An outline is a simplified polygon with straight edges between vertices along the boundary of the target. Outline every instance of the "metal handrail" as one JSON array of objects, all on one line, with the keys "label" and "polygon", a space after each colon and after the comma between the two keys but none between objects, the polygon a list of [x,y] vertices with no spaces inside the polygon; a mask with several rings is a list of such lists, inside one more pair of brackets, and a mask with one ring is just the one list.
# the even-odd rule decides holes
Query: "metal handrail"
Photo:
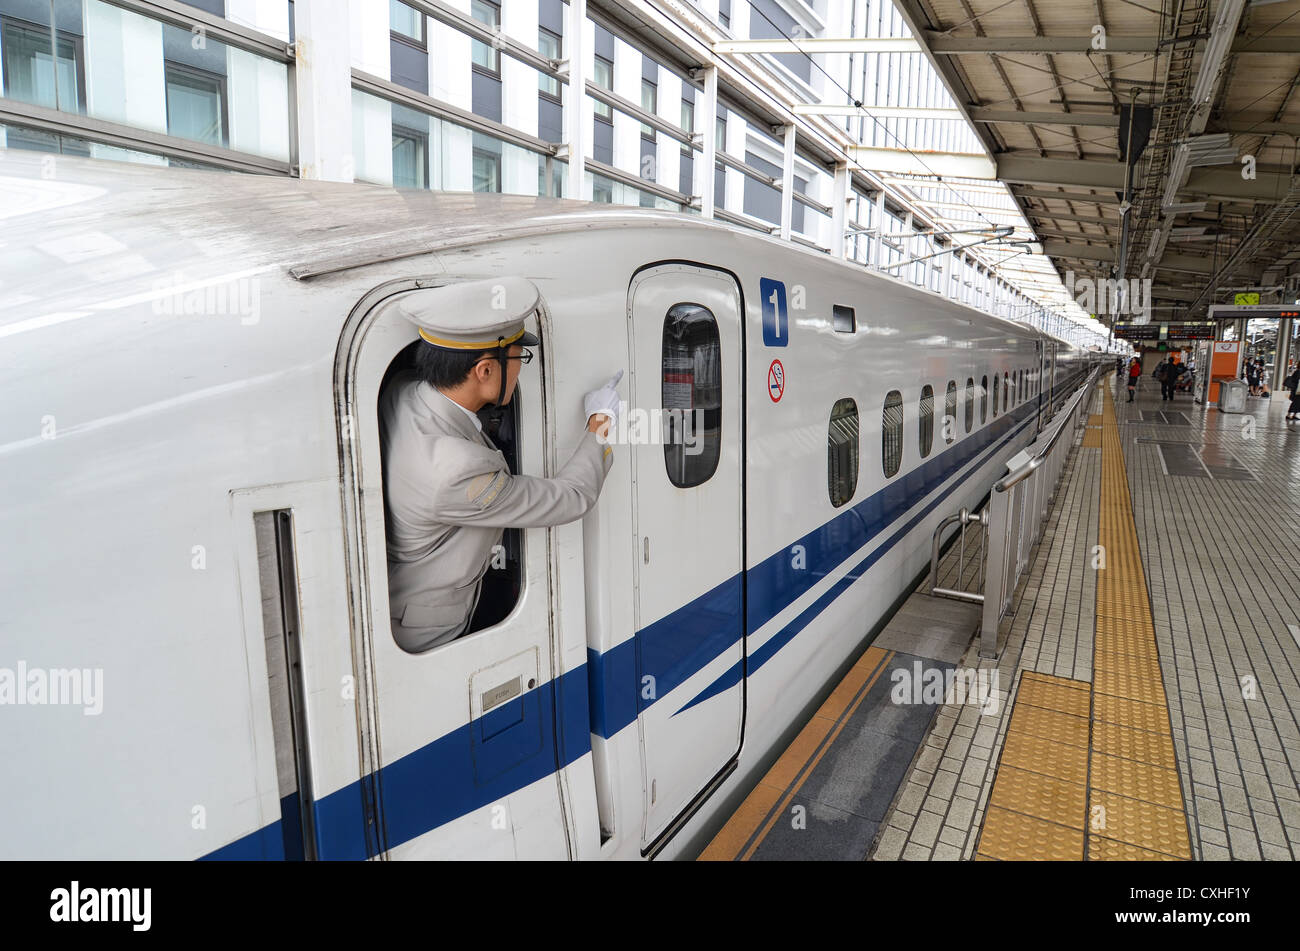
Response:
[{"label": "metal handrail", "polygon": [[[983,605],[979,654],[984,658],[996,658],[998,627],[1022,573],[1028,566],[1029,554],[1044,529],[1046,512],[1061,477],[1067,453],[1055,454],[1064,433],[1077,433],[1088,397],[1093,393],[1101,366],[1091,372],[1075,393],[1071,394],[1036,440],[1034,454],[996,482],[984,509],[977,515],[965,509],[938,522],[932,535],[931,564],[928,585],[930,594]],[[967,525],[980,525],[980,552],[976,577],[979,582],[972,591],[938,587],[938,572],[943,532],[954,523],[960,524],[960,547],[958,562],[957,584],[962,586],[965,575]],[[1047,467],[1042,476],[1027,483],[1043,466]]]}]

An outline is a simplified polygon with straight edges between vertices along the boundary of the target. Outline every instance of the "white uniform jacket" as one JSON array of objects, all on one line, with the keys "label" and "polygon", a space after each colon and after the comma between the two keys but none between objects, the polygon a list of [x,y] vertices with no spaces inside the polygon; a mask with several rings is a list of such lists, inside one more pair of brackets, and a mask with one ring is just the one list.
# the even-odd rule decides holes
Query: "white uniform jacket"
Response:
[{"label": "white uniform jacket", "polygon": [[504,455],[475,426],[467,414],[426,383],[405,372],[394,379],[381,397],[380,424],[383,447],[390,612],[394,637],[402,648],[415,653],[446,643],[465,631],[476,606],[481,582],[505,529],[561,525],[583,517],[595,504],[612,460],[612,450],[587,431],[570,459],[553,479],[510,474]]}]

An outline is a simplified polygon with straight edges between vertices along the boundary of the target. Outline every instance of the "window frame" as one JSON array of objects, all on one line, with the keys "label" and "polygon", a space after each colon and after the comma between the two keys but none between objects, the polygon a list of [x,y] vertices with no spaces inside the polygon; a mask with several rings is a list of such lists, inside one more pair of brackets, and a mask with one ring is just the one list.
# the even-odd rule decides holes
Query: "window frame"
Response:
[{"label": "window frame", "polygon": [[[695,101],[682,98],[681,103],[681,127],[686,136],[694,136],[695,114]],[[681,153],[685,156],[693,156],[694,146],[683,141],[680,145]]]},{"label": "window frame", "polygon": [[[882,471],[886,479],[890,479],[898,475],[901,470],[905,452],[905,417],[903,400],[901,390],[891,390],[886,395],[882,407]],[[898,452],[893,456],[894,468],[890,469],[891,455],[890,450],[890,441],[891,431],[894,437],[893,442]],[[891,427],[889,416],[891,406],[897,409],[897,424]]]},{"label": "window frame", "polygon": [[957,412],[958,392],[956,381],[949,379],[945,394],[944,418],[952,418],[952,435],[943,437],[946,445],[951,445],[957,440],[958,436],[957,428],[958,424]]},{"label": "window frame", "polygon": [[[563,56],[563,36],[539,25],[538,29],[539,39],[539,55],[548,59],[561,60]],[[548,75],[539,71],[538,76],[539,84],[538,93],[541,98],[556,104],[562,104],[562,85],[559,79]],[[554,40],[556,56],[552,57],[547,55],[541,48],[542,44],[541,39],[543,35]],[[553,93],[542,86],[546,83],[555,84]]]},{"label": "window frame", "polygon": [[[74,113],[60,108],[56,93],[54,110],[69,114],[84,115],[87,109],[84,36],[52,29],[47,25],[37,24],[15,16],[0,16],[0,65],[4,70],[0,73],[6,97],[22,103],[8,91],[14,88],[10,74],[11,57],[3,55],[3,42],[8,36],[10,29],[15,29],[38,33],[47,36],[54,34],[52,52],[53,63],[56,74],[58,67],[58,45],[60,41],[70,42],[73,47],[73,62],[77,93],[77,108]],[[44,108],[51,108],[39,103],[29,103]]]},{"label": "window frame", "polygon": [[[477,147],[471,147],[471,186],[474,193],[487,194],[502,194],[502,156],[498,153]],[[492,191],[481,191],[474,186],[477,175],[474,166],[475,160],[481,158],[489,158],[495,166],[496,189]]]},{"label": "window frame", "polygon": [[[200,142],[229,149],[229,109],[228,84],[226,76],[186,64],[164,59],[164,108],[167,118],[167,134],[190,141]],[[172,131],[170,123],[170,97],[171,75],[174,73],[205,81],[215,81],[218,87],[218,102],[222,126],[220,139],[216,143],[201,139],[191,139],[185,136],[181,136]]]},{"label": "window frame", "polygon": [[[669,322],[680,309],[691,309],[693,313],[707,315],[706,331],[710,338],[689,350],[691,361],[691,413],[708,411],[697,406],[697,397],[700,391],[696,384],[697,355],[711,346],[713,358],[716,362],[716,383],[718,396],[716,433],[713,439],[712,463],[704,477],[681,483],[674,478],[672,465],[676,454],[684,476],[688,467],[684,459],[686,452],[668,437],[667,430],[668,417],[664,418],[665,432],[663,443],[665,473],[670,484],[679,489],[692,489],[707,484],[716,474],[721,463],[723,446],[723,386],[722,333],[716,316],[708,306],[692,301],[677,301],[665,311],[661,328],[660,363],[660,408],[668,412],[666,387],[670,385],[669,374],[666,366],[669,353]],[[709,431],[705,424],[700,431],[701,437]],[[706,450],[700,456],[709,456]]]},{"label": "window frame", "polygon": [[[613,92],[614,74],[614,62],[595,53],[592,80],[596,85],[609,92]],[[613,106],[598,99],[593,99],[593,114],[595,119],[613,125]],[[608,84],[601,82],[597,75],[597,67],[603,64],[608,67]]]},{"label": "window frame", "polygon": [[[856,401],[851,397],[843,397],[836,400],[832,407],[828,422],[827,488],[829,500],[834,508],[840,508],[852,501],[855,496],[860,479],[861,457],[861,429],[860,416]],[[836,486],[833,479],[833,463],[835,453],[845,447],[847,443],[836,444],[835,439],[837,419],[841,421],[847,418],[847,411],[837,417],[837,411],[842,408],[846,411],[851,408],[853,425],[853,441],[850,449],[852,482],[847,495],[836,501]]]},{"label": "window frame", "polygon": [[[657,115],[658,95],[658,84],[643,77],[641,81],[641,107],[643,111],[653,115]],[[640,127],[641,139],[652,143],[657,142],[657,130],[652,126],[641,122]],[[648,108],[645,101],[647,88],[649,88],[652,102]]]},{"label": "window frame", "polygon": [[413,188],[426,190],[430,189],[430,136],[427,131],[423,131],[407,126],[394,123],[390,126],[393,138],[401,137],[417,142],[422,150],[422,166],[421,171],[424,181],[424,185],[408,186],[399,186],[394,183],[394,187]]},{"label": "window frame", "polygon": [[[489,44],[471,37],[471,59],[472,71],[499,80],[501,76],[500,62],[501,58],[500,51]],[[501,28],[501,4],[495,0],[470,0],[470,18],[478,23],[499,33]],[[489,51],[493,65],[489,67],[473,61],[475,44],[479,45]],[[495,13],[495,22],[488,23],[473,14],[475,3],[491,8]]]},{"label": "window frame", "polygon": [[[934,446],[934,387],[928,383],[922,385],[918,407],[918,449],[922,459],[928,458],[932,453]],[[930,401],[927,414],[926,410],[926,400]]]},{"label": "window frame", "polygon": [[[424,12],[411,7],[400,0],[390,0],[390,39],[424,52],[428,51],[428,19]],[[395,3],[405,6],[417,15],[420,26],[421,37],[417,39],[392,28],[391,7]]]}]

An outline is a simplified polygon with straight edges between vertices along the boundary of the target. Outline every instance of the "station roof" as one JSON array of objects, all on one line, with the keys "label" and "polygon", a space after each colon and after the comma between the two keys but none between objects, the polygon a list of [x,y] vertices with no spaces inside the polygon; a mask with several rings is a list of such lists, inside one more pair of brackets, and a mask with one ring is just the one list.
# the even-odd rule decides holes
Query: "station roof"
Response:
[{"label": "station roof", "polygon": [[[1300,125],[1300,7],[1267,0],[1070,0],[896,0],[916,38],[970,120],[1058,273],[1092,277],[1150,278],[1157,319],[1203,315],[1219,288],[1268,284],[1300,256],[1300,183],[1293,179]],[[1132,170],[1128,222],[1123,221],[1126,167],[1121,157],[1121,114],[1127,119],[1130,104],[1151,109],[1150,139]]]}]

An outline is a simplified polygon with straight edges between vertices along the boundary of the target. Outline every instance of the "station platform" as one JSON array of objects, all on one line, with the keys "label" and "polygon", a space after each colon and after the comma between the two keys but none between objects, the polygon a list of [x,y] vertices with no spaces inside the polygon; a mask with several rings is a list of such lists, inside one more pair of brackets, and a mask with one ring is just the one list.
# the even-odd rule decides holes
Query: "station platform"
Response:
[{"label": "station platform", "polygon": [[[1300,858],[1300,560],[1294,552],[1300,524],[1300,424],[1284,422],[1285,402],[1251,399],[1244,414],[1226,414],[1181,397],[1163,402],[1156,384],[1144,379],[1134,402],[1112,374],[1097,386],[1087,425],[1067,464],[1044,532],[1001,625],[997,660],[978,659],[979,607],[914,592],[702,854],[706,860],[823,859],[858,860],[1254,860]],[[894,688],[923,672],[949,678],[942,700]],[[940,585],[955,586],[956,548],[940,564]]]}]

